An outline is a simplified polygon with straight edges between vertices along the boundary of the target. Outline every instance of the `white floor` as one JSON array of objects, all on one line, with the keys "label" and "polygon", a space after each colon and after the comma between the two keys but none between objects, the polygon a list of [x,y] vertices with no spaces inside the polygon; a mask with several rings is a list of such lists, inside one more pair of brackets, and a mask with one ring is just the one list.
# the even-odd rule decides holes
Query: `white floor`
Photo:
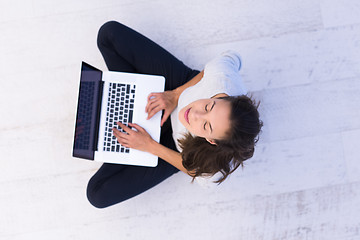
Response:
[{"label": "white floor", "polygon": [[[356,0],[253,0],[192,1],[140,0],[76,0],[14,0],[10,1],[0,0],[0,79],[1,119],[0,149],[1,155],[0,190],[0,239],[85,239],[158,239],[297,240],[302,239],[327,240],[360,239],[360,117],[360,2]],[[240,52],[243,59],[242,76],[255,98],[261,100],[261,116],[265,125],[254,158],[246,163],[245,168],[234,173],[228,181],[218,187],[206,189],[190,182],[190,178],[180,173],[140,196],[102,211],[93,207],[87,202],[85,191],[87,182],[100,164],[71,158],[80,64],[82,59],[105,70],[105,65],[96,45],[97,29],[108,20],[121,21],[156,41],[190,66],[201,69],[208,60],[229,48]]]}]

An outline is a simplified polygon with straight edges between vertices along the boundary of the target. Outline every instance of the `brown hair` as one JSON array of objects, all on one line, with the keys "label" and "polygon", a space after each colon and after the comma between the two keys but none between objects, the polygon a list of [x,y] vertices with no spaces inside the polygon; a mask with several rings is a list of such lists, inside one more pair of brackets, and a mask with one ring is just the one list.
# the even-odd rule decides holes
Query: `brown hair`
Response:
[{"label": "brown hair", "polygon": [[183,159],[182,164],[188,171],[193,173],[193,182],[196,177],[204,175],[211,176],[220,171],[223,176],[215,182],[220,184],[222,182],[241,165],[243,167],[243,162],[253,156],[255,144],[258,140],[258,135],[261,130],[262,122],[259,118],[258,108],[259,104],[247,96],[243,95],[234,97],[231,96],[219,98],[230,102],[231,106],[231,110],[230,119],[231,125],[225,139],[215,139],[216,145],[211,144],[203,137],[193,136],[188,132],[183,139],[178,140],[180,146],[183,150],[181,154]]}]

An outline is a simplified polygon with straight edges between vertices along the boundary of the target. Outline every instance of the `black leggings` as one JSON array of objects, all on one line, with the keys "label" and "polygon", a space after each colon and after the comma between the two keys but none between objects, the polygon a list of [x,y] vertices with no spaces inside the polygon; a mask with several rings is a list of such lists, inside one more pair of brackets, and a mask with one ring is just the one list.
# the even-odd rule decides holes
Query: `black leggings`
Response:
[{"label": "black leggings", "polygon": [[[182,85],[197,75],[199,71],[190,69],[168,52],[152,41],[135,31],[117,22],[112,21],[104,24],[99,30],[97,42],[104,59],[109,70],[116,71],[151,74],[164,76],[166,80],[165,85],[165,90],[172,90]],[[179,171],[178,169],[159,158],[157,167],[146,167],[104,163],[101,167],[90,180],[87,187],[87,195],[88,199],[93,206],[100,208],[104,208],[126,200],[135,196],[149,189]],[[161,130],[160,144],[177,151],[172,136],[170,117],[164,124]]]}]

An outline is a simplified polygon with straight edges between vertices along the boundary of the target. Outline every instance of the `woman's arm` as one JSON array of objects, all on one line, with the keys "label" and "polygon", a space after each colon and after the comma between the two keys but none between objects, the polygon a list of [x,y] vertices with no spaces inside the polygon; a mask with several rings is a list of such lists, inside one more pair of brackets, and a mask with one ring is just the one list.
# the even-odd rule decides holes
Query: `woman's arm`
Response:
[{"label": "woman's arm", "polygon": [[151,144],[151,145],[149,153],[150,153],[159,157],[175,167],[185,173],[191,176],[191,173],[186,170],[182,164],[182,159],[181,154],[171,149],[166,147],[155,141],[154,140]]}]

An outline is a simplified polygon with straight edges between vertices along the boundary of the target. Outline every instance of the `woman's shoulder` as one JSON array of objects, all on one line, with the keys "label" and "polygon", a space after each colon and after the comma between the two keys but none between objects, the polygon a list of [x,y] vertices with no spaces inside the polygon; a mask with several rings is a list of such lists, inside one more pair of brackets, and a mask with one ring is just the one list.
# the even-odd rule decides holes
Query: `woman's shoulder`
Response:
[{"label": "woman's shoulder", "polygon": [[228,51],[222,53],[206,64],[204,69],[204,73],[211,74],[226,74],[230,73],[237,72],[240,70],[241,66],[241,59],[240,54],[232,50],[228,50]]}]

